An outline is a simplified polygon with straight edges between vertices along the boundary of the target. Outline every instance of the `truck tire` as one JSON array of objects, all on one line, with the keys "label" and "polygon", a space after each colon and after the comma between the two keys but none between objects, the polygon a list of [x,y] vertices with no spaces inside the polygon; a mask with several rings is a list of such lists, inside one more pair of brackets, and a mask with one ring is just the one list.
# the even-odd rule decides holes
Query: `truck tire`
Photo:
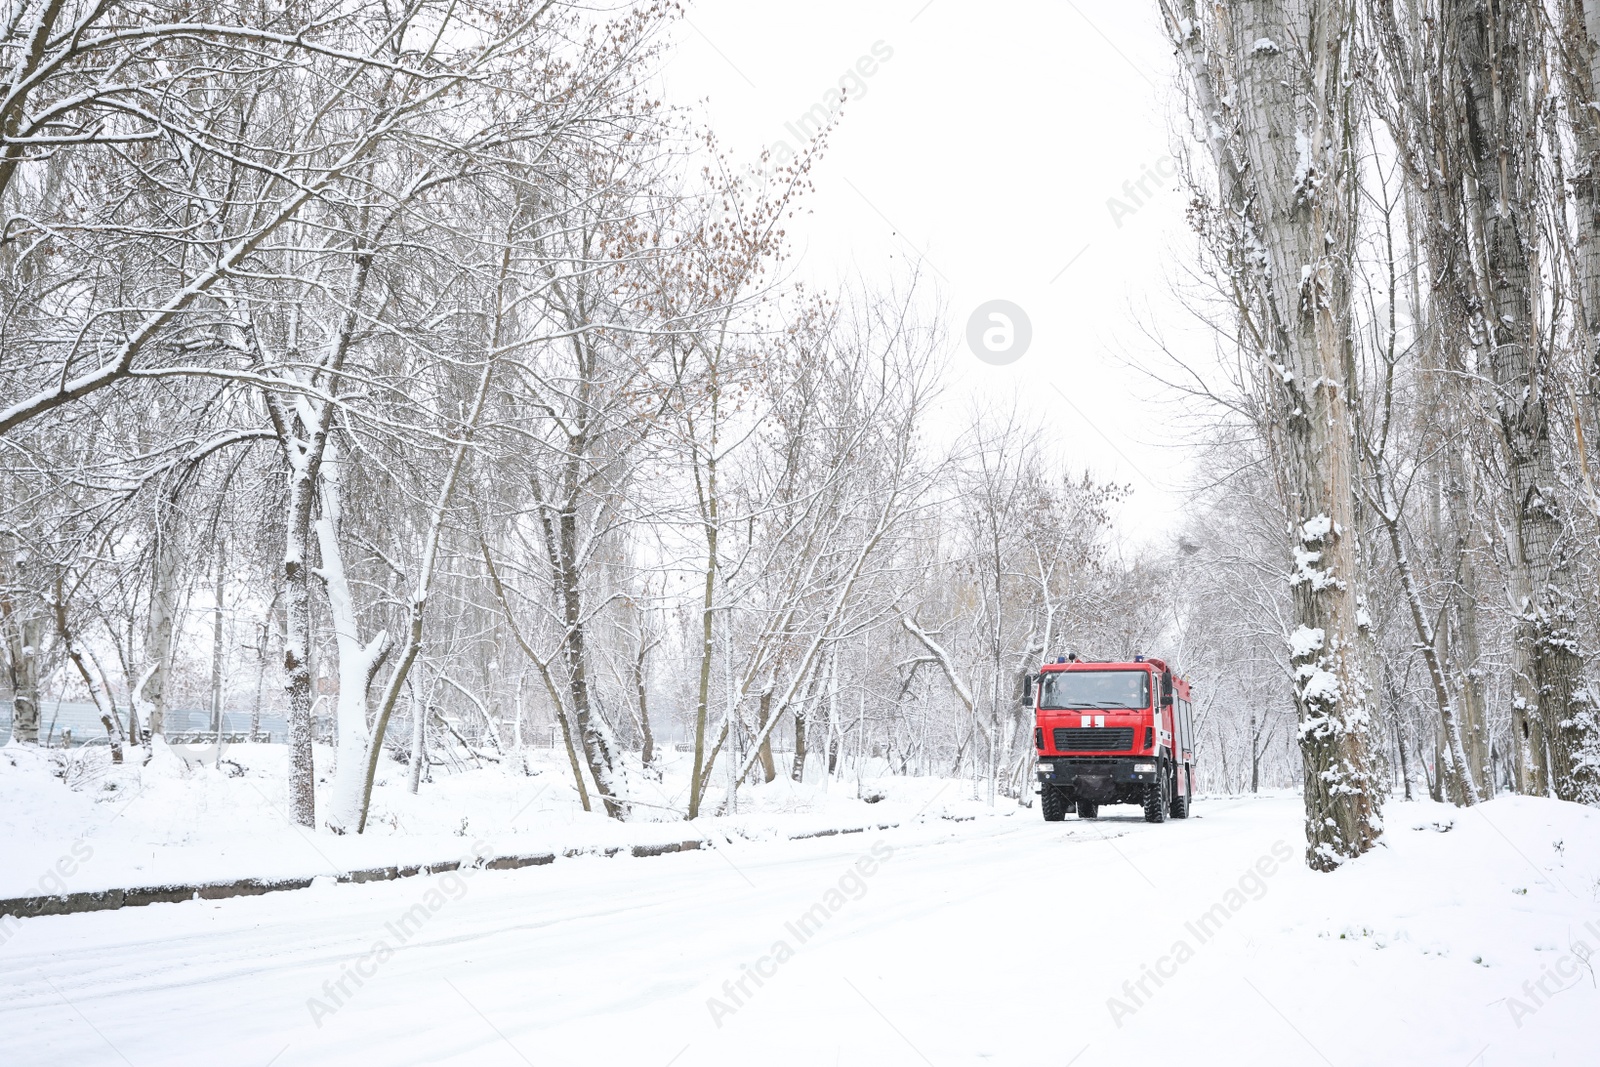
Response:
[{"label": "truck tire", "polygon": [[1156,781],[1146,787],[1143,802],[1144,820],[1151,823],[1161,823],[1167,820],[1171,803],[1170,790],[1170,778],[1164,766]]},{"label": "truck tire", "polygon": [[[1170,814],[1173,819],[1185,819],[1189,817],[1191,804],[1191,794],[1186,792],[1183,796],[1174,795],[1171,801]],[[1186,781],[1192,793],[1192,777]]]},{"label": "truck tire", "polygon": [[1098,812],[1098,804],[1095,802],[1084,800],[1077,801],[1077,814],[1080,819],[1093,819],[1097,818]]},{"label": "truck tire", "polygon": [[1045,822],[1051,822],[1063,821],[1066,813],[1066,802],[1059,792],[1047,786],[1040,793],[1040,804]]}]

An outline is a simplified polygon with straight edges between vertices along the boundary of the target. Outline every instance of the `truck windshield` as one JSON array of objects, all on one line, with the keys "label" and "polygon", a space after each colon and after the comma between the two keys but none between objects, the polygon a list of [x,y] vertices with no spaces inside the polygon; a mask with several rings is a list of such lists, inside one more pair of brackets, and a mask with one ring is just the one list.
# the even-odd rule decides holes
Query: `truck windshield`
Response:
[{"label": "truck windshield", "polygon": [[1149,672],[1141,670],[1105,670],[1101,671],[1070,671],[1046,672],[1041,680],[1039,707],[1046,710],[1090,708],[1141,709],[1150,707]]}]

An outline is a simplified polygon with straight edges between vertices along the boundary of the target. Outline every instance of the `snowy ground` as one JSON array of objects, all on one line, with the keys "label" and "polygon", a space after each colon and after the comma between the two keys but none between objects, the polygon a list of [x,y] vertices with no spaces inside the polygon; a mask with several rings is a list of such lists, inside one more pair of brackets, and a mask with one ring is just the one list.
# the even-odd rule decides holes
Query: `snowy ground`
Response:
[{"label": "snowy ground", "polygon": [[[151,765],[111,767],[104,746],[60,752],[10,746],[0,748],[0,898],[177,883],[333,875],[356,868],[457,860],[475,840],[497,856],[646,845],[715,836],[778,837],[912,818],[969,817],[991,810],[972,799],[972,785],[921,779],[894,779],[890,797],[876,804],[862,801],[854,780],[798,787],[782,776],[772,786],[741,790],[736,814],[686,825],[680,814],[686,804],[689,755],[670,751],[663,756],[664,773],[659,781],[633,775],[630,794],[641,802],[626,825],[580,807],[565,753],[536,748],[524,754],[532,774],[510,773],[503,764],[456,774],[440,773],[416,795],[409,794],[407,767],[386,760],[379,773],[367,834],[339,836],[302,831],[288,819],[284,746],[237,744],[227,747],[223,771],[161,751]],[[332,764],[332,751],[319,745],[318,767]],[[715,809],[723,793],[713,788],[706,809]],[[326,800],[327,780],[319,782],[319,804]],[[859,792],[872,797],[879,791],[866,784]]]},{"label": "snowy ground", "polygon": [[[1287,797],[1202,800],[1192,820],[1151,827],[1125,807],[1094,823],[1043,824],[1036,812],[1005,808],[970,821],[912,820],[880,833],[799,841],[731,839],[715,850],[645,859],[583,857],[518,871],[456,874],[5,923],[0,948],[0,1065],[595,1064],[1108,1064],[1183,1055],[1197,1063],[1484,1065],[1591,1063],[1600,995],[1584,957],[1600,945],[1600,813],[1555,802],[1508,797],[1467,812],[1426,804],[1390,804],[1385,847],[1338,874],[1313,875],[1300,863],[1300,801]],[[476,838],[452,838],[462,854]]]}]

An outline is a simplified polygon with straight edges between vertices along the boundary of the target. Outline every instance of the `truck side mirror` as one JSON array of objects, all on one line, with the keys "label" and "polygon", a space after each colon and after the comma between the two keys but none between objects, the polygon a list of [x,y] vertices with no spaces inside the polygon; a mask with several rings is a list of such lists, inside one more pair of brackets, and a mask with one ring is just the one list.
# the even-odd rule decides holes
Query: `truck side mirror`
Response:
[{"label": "truck side mirror", "polygon": [[1161,707],[1168,707],[1173,704],[1174,694],[1172,678],[1170,673],[1163,672],[1161,683]]},{"label": "truck side mirror", "polygon": [[1024,673],[1022,683],[1022,704],[1025,709],[1034,707],[1035,703],[1034,690],[1033,684],[1034,680],[1034,675],[1030,673]]}]

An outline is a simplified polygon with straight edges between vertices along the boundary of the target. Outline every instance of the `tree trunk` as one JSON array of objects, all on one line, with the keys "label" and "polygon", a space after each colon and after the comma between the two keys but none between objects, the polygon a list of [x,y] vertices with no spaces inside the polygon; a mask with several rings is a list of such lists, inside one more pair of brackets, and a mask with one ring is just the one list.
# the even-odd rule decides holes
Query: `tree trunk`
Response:
[{"label": "tree trunk", "polygon": [[609,730],[591,706],[591,696],[587,673],[587,623],[582,610],[581,576],[575,564],[578,537],[576,516],[577,502],[578,461],[575,455],[569,460],[567,504],[558,518],[561,551],[556,573],[565,629],[563,642],[570,703],[581,748],[608,815],[620,820],[627,814],[616,771],[615,747]]},{"label": "tree trunk", "polygon": [[1584,347],[1581,363],[1585,380],[1587,403],[1573,414],[1581,416],[1591,430],[1600,423],[1600,109],[1600,8],[1600,0],[1562,0],[1560,67],[1564,76],[1576,160],[1568,179],[1574,191],[1577,246],[1574,251],[1578,270],[1579,313]]},{"label": "tree trunk", "polygon": [[655,753],[653,733],[650,720],[645,669],[646,659],[652,646],[641,628],[641,639],[634,659],[632,679],[637,704],[642,742],[641,753],[641,762],[646,769],[651,768],[656,758]]},{"label": "tree trunk", "polygon": [[826,664],[828,675],[826,690],[826,709],[827,737],[826,768],[829,776],[836,774],[837,770],[841,733],[838,710],[839,683],[838,672],[838,656],[836,651],[830,651]]},{"label": "tree trunk", "polygon": [[113,699],[92,666],[92,656],[79,641],[76,633],[70,625],[64,583],[58,579],[52,602],[56,619],[57,634],[68,658],[77,670],[107,734],[113,763],[123,763],[123,732]]},{"label": "tree trunk", "polygon": [[[592,707],[587,670],[587,619],[583,610],[582,577],[579,561],[579,511],[583,495],[583,467],[590,448],[582,415],[568,437],[561,472],[559,502],[547,502],[537,478],[530,484],[537,502],[550,574],[552,595],[562,620],[561,655],[566,671],[566,696],[556,706],[570,708],[573,728],[585,762],[609,817],[621,820],[626,814],[621,775],[616,756],[616,747],[609,728]],[[587,398],[586,389],[580,389],[581,398]]]},{"label": "tree trunk", "polygon": [[764,782],[770,783],[776,779],[776,768],[772,753],[768,726],[771,710],[771,705],[775,683],[775,677],[760,694],[758,704],[758,729],[761,739],[758,749],[758,757],[762,766]]},{"label": "tree trunk", "polygon": [[1252,711],[1250,718],[1251,746],[1251,794],[1259,793],[1260,740],[1256,716]]},{"label": "tree trunk", "polygon": [[583,770],[564,709],[558,706],[554,710],[554,716],[560,730],[581,805],[584,811],[592,811],[592,805]]},{"label": "tree trunk", "polygon": [[158,521],[153,556],[151,599],[145,639],[145,657],[149,674],[141,689],[142,711],[149,733],[164,736],[164,716],[166,708],[166,682],[171,666],[174,625],[177,607],[181,552],[177,522],[168,516],[165,521]]},{"label": "tree trunk", "polygon": [[[504,585],[486,539],[480,537],[480,549],[492,590],[500,606],[510,632],[525,656],[534,663],[544,685],[568,755],[576,792],[585,811],[592,811],[589,794],[575,746],[563,698],[552,675],[549,661],[538,656],[518,626]],[[547,544],[547,550],[554,558],[554,549]],[[550,527],[546,522],[545,529],[548,535]]]},{"label": "tree trunk", "polygon": [[213,742],[214,762],[219,765],[222,748],[223,668],[224,662],[224,596],[226,577],[226,549],[224,540],[219,536],[216,547],[215,601],[213,611],[213,640],[209,716]]},{"label": "tree trunk", "polygon": [[[308,556],[326,441],[331,428],[332,404],[324,404],[313,420],[303,409],[285,403],[269,390],[263,395],[279,442],[288,485],[284,521],[283,593],[285,694],[287,699],[287,770],[290,816],[297,825],[311,829],[316,823],[313,708],[315,704],[310,660],[312,636],[311,570]],[[335,370],[342,363],[337,351],[333,361]]]},{"label": "tree trunk", "polygon": [[1412,778],[1405,747],[1405,739],[1397,714],[1394,724],[1395,737],[1404,794],[1404,799],[1410,802],[1413,798]]},{"label": "tree trunk", "polygon": [[336,833],[361,830],[365,815],[364,790],[369,752],[376,741],[368,721],[371,684],[392,646],[387,631],[381,630],[365,643],[360,636],[361,627],[342,552],[339,531],[343,503],[340,457],[331,442],[320,469],[321,513],[314,524],[319,548],[319,575],[326,594],[331,625],[335,639],[339,690],[335,704],[336,756],[331,793],[325,823]]},{"label": "tree trunk", "polygon": [[1173,40],[1189,69],[1208,144],[1221,179],[1224,206],[1243,228],[1228,251],[1241,265],[1240,315],[1252,318],[1261,340],[1260,371],[1270,390],[1270,414],[1263,429],[1291,530],[1291,586],[1295,631],[1292,651],[1305,787],[1307,862],[1314,870],[1331,870],[1371,848],[1379,834],[1382,782],[1374,775],[1368,664],[1370,657],[1355,506],[1348,262],[1353,258],[1353,190],[1357,124],[1351,110],[1352,5],[1346,0],[1245,0],[1211,11],[1215,21],[1202,21],[1193,0],[1164,3]]},{"label": "tree trunk", "polygon": [[795,750],[791,774],[792,779],[797,782],[804,782],[806,764],[810,754],[810,736],[812,710],[818,706],[823,682],[824,663],[820,659],[815,661],[808,681],[805,695],[795,706],[794,712]]},{"label": "tree trunk", "polygon": [[419,791],[426,759],[426,710],[419,682],[413,679],[411,694],[412,735],[410,749],[409,790],[415,796]]},{"label": "tree trunk", "polygon": [[703,783],[708,773],[706,765],[706,733],[713,655],[714,601],[718,546],[716,468],[714,456],[708,460],[706,475],[707,489],[706,514],[704,520],[707,554],[701,605],[701,643],[695,715],[695,745],[688,814],[691,819],[698,817],[702,798]]},{"label": "tree trunk", "polygon": [[807,740],[808,728],[806,705],[804,701],[796,706],[793,717],[794,723],[794,752],[790,774],[791,779],[797,783],[803,780],[808,744]]},{"label": "tree trunk", "polygon": [[260,740],[260,722],[263,696],[264,678],[266,669],[269,629],[267,623],[260,623],[258,627],[257,659],[250,720],[250,741],[255,742]]},{"label": "tree trunk", "polygon": [[[313,685],[309,662],[312,621],[308,566],[306,556],[316,473],[302,468],[292,469],[286,527],[286,541],[283,568],[285,615],[284,664],[287,711],[288,783],[290,815],[297,826],[315,827],[315,775],[314,762]],[[285,449],[293,447],[285,440]]]},{"label": "tree trunk", "polygon": [[[1472,560],[1471,521],[1467,470],[1462,457],[1463,443],[1458,439],[1446,441],[1446,497],[1450,525],[1454,534],[1454,612],[1456,623],[1452,642],[1468,762],[1484,793],[1494,795],[1494,782],[1489,756],[1490,744],[1478,626],[1478,599],[1477,572]],[[1458,413],[1448,417],[1452,423],[1460,419]]]},{"label": "tree trunk", "polygon": [[1516,639],[1521,702],[1543,727],[1552,788],[1559,799],[1600,803],[1600,727],[1585,679],[1576,606],[1579,594],[1571,553],[1577,548],[1567,530],[1563,493],[1556,471],[1547,408],[1548,362],[1535,319],[1533,289],[1540,282],[1529,253],[1539,242],[1530,158],[1537,149],[1537,104],[1524,98],[1532,67],[1542,61],[1534,46],[1540,39],[1530,8],[1473,0],[1460,27],[1468,142],[1478,192],[1472,206],[1483,244],[1486,325],[1491,339],[1488,366],[1493,381],[1510,486],[1511,550],[1517,606]]},{"label": "tree trunk", "polygon": [[15,591],[0,592],[0,631],[4,635],[9,686],[13,694],[12,737],[17,743],[37,744],[39,739],[40,714],[39,691],[39,667],[45,620],[38,609],[28,610],[27,585],[23,580],[29,561],[26,550],[16,547],[8,537],[2,547],[12,556],[6,562],[14,565]]}]

